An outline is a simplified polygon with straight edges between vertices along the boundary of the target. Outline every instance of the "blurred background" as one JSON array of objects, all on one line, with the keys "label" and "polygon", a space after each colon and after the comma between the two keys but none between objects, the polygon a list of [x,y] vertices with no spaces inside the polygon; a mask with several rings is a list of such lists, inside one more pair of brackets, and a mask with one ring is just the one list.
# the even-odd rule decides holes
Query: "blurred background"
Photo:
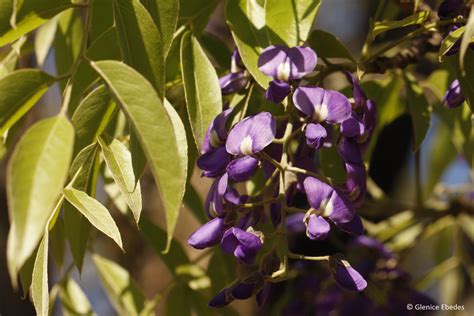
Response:
[{"label": "blurred background", "polygon": [[[399,243],[403,245],[416,243],[416,247],[407,247],[400,265],[412,276],[413,284],[437,302],[465,305],[464,315],[474,315],[474,294],[467,274],[458,268],[458,263],[444,260],[451,257],[459,237],[458,219],[447,217],[430,226],[431,233],[423,239],[417,239],[420,227],[416,225],[407,226],[406,232],[399,234]],[[370,175],[380,189],[395,201],[412,201],[414,197],[414,172],[415,158],[410,148],[412,134],[410,118],[407,114],[402,114],[381,130],[370,165]],[[97,233],[93,250],[113,260],[129,271],[149,299],[165,289],[171,281],[171,276],[155,251],[148,246],[143,238],[108,196],[103,187],[99,185],[98,199],[112,211],[123,237],[126,254],[121,253],[110,240]],[[359,56],[367,34],[370,18],[377,6],[379,0],[325,0],[319,10],[314,28],[328,31],[337,36],[350,50],[355,57]],[[425,184],[430,181],[430,171],[440,172],[441,183],[434,188],[440,195],[473,185],[472,180],[473,172],[463,157],[454,155],[446,167],[438,168],[434,156],[446,156],[452,148],[439,142],[440,134],[450,132],[443,130],[438,118],[433,116],[428,138],[423,144],[421,152],[422,180]],[[34,310],[28,299],[22,299],[21,294],[12,290],[6,267],[6,238],[9,228],[5,190],[5,156],[0,172],[0,315],[34,315]],[[115,315],[114,311],[105,294],[89,254],[87,255],[81,276],[74,270],[73,275],[86,294],[98,315]],[[150,174],[146,173],[142,179],[143,202],[144,208],[142,214],[164,228],[164,219],[155,185]],[[43,117],[47,117],[59,111],[60,101],[59,86],[52,87],[26,119],[25,126]],[[176,239],[183,244],[191,259],[199,257],[199,253],[186,245],[186,239],[200,225],[187,208],[181,212],[176,231]],[[233,50],[234,44],[224,20],[224,6],[222,0],[212,15],[206,31],[220,38]],[[399,19],[411,14],[413,9],[413,1],[409,0],[389,1],[383,19]],[[254,300],[233,302],[232,307],[240,315],[258,315]],[[196,169],[192,182],[198,190],[199,196],[204,199],[211,183],[209,179],[201,178]],[[329,76],[326,84],[336,88],[348,86],[341,74]],[[54,51],[51,51],[43,68],[48,72],[55,74]],[[62,270],[51,263],[50,270],[51,283],[60,278]],[[419,64],[419,75],[429,74],[434,66]],[[463,220],[474,239],[473,217]],[[405,222],[408,215],[401,212],[395,221]],[[380,41],[387,41],[399,35],[391,32]],[[34,60],[22,60],[24,66],[34,66]],[[165,314],[163,304],[156,311],[159,316]],[[198,262],[206,267],[210,258],[205,258]],[[71,261],[71,255],[66,247],[66,263]],[[433,8],[437,8],[438,1],[427,1]],[[61,315],[60,309],[56,308],[52,314]],[[315,247],[310,242],[300,247]],[[277,303],[270,298],[269,305]],[[473,253],[472,247],[466,251]],[[470,203],[474,204],[471,194]],[[439,262],[445,264],[439,268]],[[376,214],[379,210],[371,210]],[[376,77],[383,79],[384,75]]]}]

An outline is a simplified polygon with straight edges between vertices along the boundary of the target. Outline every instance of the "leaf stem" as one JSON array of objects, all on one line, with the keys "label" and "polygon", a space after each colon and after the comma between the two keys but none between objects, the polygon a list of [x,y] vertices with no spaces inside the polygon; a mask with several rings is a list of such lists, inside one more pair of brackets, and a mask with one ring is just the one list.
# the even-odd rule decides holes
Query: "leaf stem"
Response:
[{"label": "leaf stem", "polygon": [[288,252],[288,257],[294,259],[302,260],[315,261],[327,261],[329,260],[329,256],[308,256],[300,254],[296,254],[294,253]]}]

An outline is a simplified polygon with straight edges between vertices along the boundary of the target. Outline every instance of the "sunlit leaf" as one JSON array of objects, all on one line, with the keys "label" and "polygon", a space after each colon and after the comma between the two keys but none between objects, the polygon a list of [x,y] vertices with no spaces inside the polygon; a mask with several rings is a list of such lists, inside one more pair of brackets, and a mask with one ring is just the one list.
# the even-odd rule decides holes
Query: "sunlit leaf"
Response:
[{"label": "sunlit leaf", "polygon": [[12,73],[0,80],[0,134],[2,134],[32,108],[46,91],[50,85],[54,83],[55,79],[49,75],[39,70],[33,69],[29,69],[25,70],[20,70]]},{"label": "sunlit leaf", "polygon": [[[12,42],[16,40],[25,34],[37,28],[62,11],[72,7],[72,4],[70,0],[44,0],[40,1],[34,0],[24,0],[16,2],[10,1],[10,3],[0,6],[0,17],[2,17],[2,22],[0,25],[0,47]],[[18,6],[16,10],[17,14],[14,20],[14,27],[11,26],[9,22],[13,9],[12,3],[14,3]]]},{"label": "sunlit leaf", "polygon": [[44,232],[44,228],[49,217],[53,211],[62,189],[67,176],[67,172],[71,158],[74,133],[72,126],[62,115],[39,121],[28,130],[17,145],[8,165],[7,174],[7,189],[11,227],[8,238],[7,251],[8,265],[12,281],[16,279],[15,275],[37,246]]},{"label": "sunlit leaf", "polygon": [[297,1],[293,0],[267,0],[265,3],[266,24],[270,38],[273,44],[285,44],[290,47],[300,45],[304,43],[307,40],[317,12],[320,6],[321,2],[320,0],[301,0]]},{"label": "sunlit leaf", "polygon": [[445,54],[461,39],[461,37],[465,30],[465,26],[463,26],[453,31],[446,36],[441,45],[439,52],[439,61],[441,62]]},{"label": "sunlit leaf", "polygon": [[463,73],[468,70],[466,69],[465,68],[465,60],[466,52],[469,46],[473,39],[474,35],[474,4],[471,3],[471,8],[468,20],[465,27],[465,31],[463,35],[460,47],[459,55],[460,67]]},{"label": "sunlit leaf", "polygon": [[87,316],[96,314],[93,311],[90,303],[87,297],[82,290],[78,284],[71,278],[66,278],[61,284],[59,295],[61,300],[61,306],[65,315],[83,315]]},{"label": "sunlit leaf", "polygon": [[118,246],[123,250],[122,239],[119,230],[114,220],[107,209],[99,202],[82,191],[70,187],[63,190],[63,193],[67,201],[71,204],[88,219],[90,223],[100,231],[115,241]]},{"label": "sunlit leaf", "polygon": [[151,16],[139,0],[114,0],[114,11],[118,37],[122,55],[124,62],[131,66],[145,77],[157,90],[160,97],[163,97],[164,82],[165,78],[164,71],[164,58],[163,45],[160,34]]},{"label": "sunlit leaf", "polygon": [[200,148],[206,132],[209,125],[212,121],[222,110],[222,99],[217,75],[212,65],[202,49],[196,38],[191,33],[187,33],[182,37],[181,48],[181,68],[185,92],[187,109],[193,134],[198,148]]},{"label": "sunlit leaf", "polygon": [[372,35],[374,38],[378,35],[389,30],[391,30],[412,25],[417,25],[422,24],[428,19],[430,15],[430,11],[421,11],[416,13],[401,20],[393,21],[377,21],[374,25],[374,27],[372,31]]},{"label": "sunlit leaf", "polygon": [[145,298],[128,272],[123,268],[114,262],[98,255],[93,255],[92,257],[98,272],[101,282],[104,287],[105,291],[116,311],[121,315],[138,315],[145,305]]},{"label": "sunlit leaf", "polygon": [[258,68],[258,58],[262,50],[270,45],[265,24],[265,10],[257,0],[235,0],[227,2],[226,11],[227,22],[232,32],[232,35],[239,51],[243,62],[250,73],[261,86],[266,89],[271,78],[264,75]]},{"label": "sunlit leaf", "polygon": [[184,193],[187,171],[187,147],[184,127],[179,117],[172,107],[162,102],[149,82],[133,69],[121,63],[113,61],[103,61],[92,64],[106,82],[131,123],[150,164],[151,169],[158,187],[165,211],[167,221],[168,247],[171,240],[176,224]]},{"label": "sunlit leaf", "polygon": [[104,135],[103,137],[99,137],[98,139],[106,163],[110,170],[115,181],[118,185],[122,194],[131,210],[137,224],[140,219],[140,215],[142,208],[141,190],[140,183],[136,182],[133,170],[131,153],[124,144],[119,141],[108,136]]},{"label": "sunlit leaf", "polygon": [[52,44],[54,40],[57,28],[58,23],[56,18],[53,18],[38,29],[35,38],[35,50],[36,60],[39,66],[42,67],[50,50]]},{"label": "sunlit leaf", "polygon": [[48,315],[49,307],[49,299],[48,276],[48,246],[49,238],[48,229],[45,229],[43,239],[40,244],[35,261],[34,266],[32,277],[31,292],[32,299],[37,315]]},{"label": "sunlit leaf", "polygon": [[[69,9],[58,15],[58,25],[56,35],[54,42],[54,54],[57,73],[61,75],[69,72],[71,67],[79,56],[82,44],[83,32],[83,28],[81,17],[81,12],[73,9]],[[64,87],[65,83],[66,82],[62,82]]]}]

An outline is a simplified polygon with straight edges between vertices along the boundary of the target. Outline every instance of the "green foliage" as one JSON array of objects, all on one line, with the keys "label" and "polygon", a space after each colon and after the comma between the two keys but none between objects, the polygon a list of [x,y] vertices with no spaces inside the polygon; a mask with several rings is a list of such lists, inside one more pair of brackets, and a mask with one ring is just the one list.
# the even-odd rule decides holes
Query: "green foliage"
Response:
[{"label": "green foliage", "polygon": [[354,58],[351,54],[345,45],[336,37],[330,33],[326,32],[322,30],[314,30],[309,37],[308,42],[311,48],[316,52],[318,57],[325,58],[345,58],[355,62]]},{"label": "green foliage", "polygon": [[407,17],[401,20],[395,21],[381,21],[375,23],[371,33],[374,38],[378,35],[384,32],[398,28],[404,27],[412,25],[422,24],[430,17],[430,12],[426,11],[421,11],[417,13]]}]

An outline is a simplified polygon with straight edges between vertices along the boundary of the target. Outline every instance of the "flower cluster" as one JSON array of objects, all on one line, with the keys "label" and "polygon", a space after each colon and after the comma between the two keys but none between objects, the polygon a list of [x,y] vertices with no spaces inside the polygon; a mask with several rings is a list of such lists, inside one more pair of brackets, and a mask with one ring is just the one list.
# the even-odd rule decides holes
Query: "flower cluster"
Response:
[{"label": "flower cluster", "polygon": [[[352,90],[352,100],[340,92],[311,85],[311,80],[305,77],[315,69],[317,62],[316,53],[309,47],[298,47],[270,46],[263,51],[258,62],[259,69],[272,79],[264,94],[267,100],[280,105],[286,98],[284,106],[285,114],[276,118],[271,112],[257,112],[232,125],[235,120],[236,108],[226,109],[213,120],[206,133],[197,164],[203,176],[213,179],[205,204],[205,209],[210,220],[189,237],[188,243],[197,250],[219,245],[224,252],[234,256],[239,263],[247,265],[250,272],[247,276],[232,283],[216,295],[208,305],[215,307],[224,306],[236,299],[246,299],[255,295],[259,304],[263,304],[272,284],[288,276],[288,258],[306,259],[304,255],[294,254],[288,249],[286,235],[292,220],[297,217],[297,224],[304,226],[308,238],[312,240],[326,240],[332,231],[356,236],[364,234],[363,223],[355,210],[363,204],[366,193],[366,170],[363,161],[363,154],[369,143],[376,124],[376,104],[366,96],[357,78],[352,73],[345,73]],[[315,259],[328,261],[333,278],[339,286],[351,291],[363,291],[368,283],[340,254],[332,254]],[[335,146],[346,170],[347,176],[345,183],[337,183],[320,172],[317,158],[320,151]],[[237,51],[233,55],[231,73],[220,79],[223,95],[244,89],[250,79]],[[238,184],[249,180],[261,186],[256,194],[248,195],[240,193]]]}]

